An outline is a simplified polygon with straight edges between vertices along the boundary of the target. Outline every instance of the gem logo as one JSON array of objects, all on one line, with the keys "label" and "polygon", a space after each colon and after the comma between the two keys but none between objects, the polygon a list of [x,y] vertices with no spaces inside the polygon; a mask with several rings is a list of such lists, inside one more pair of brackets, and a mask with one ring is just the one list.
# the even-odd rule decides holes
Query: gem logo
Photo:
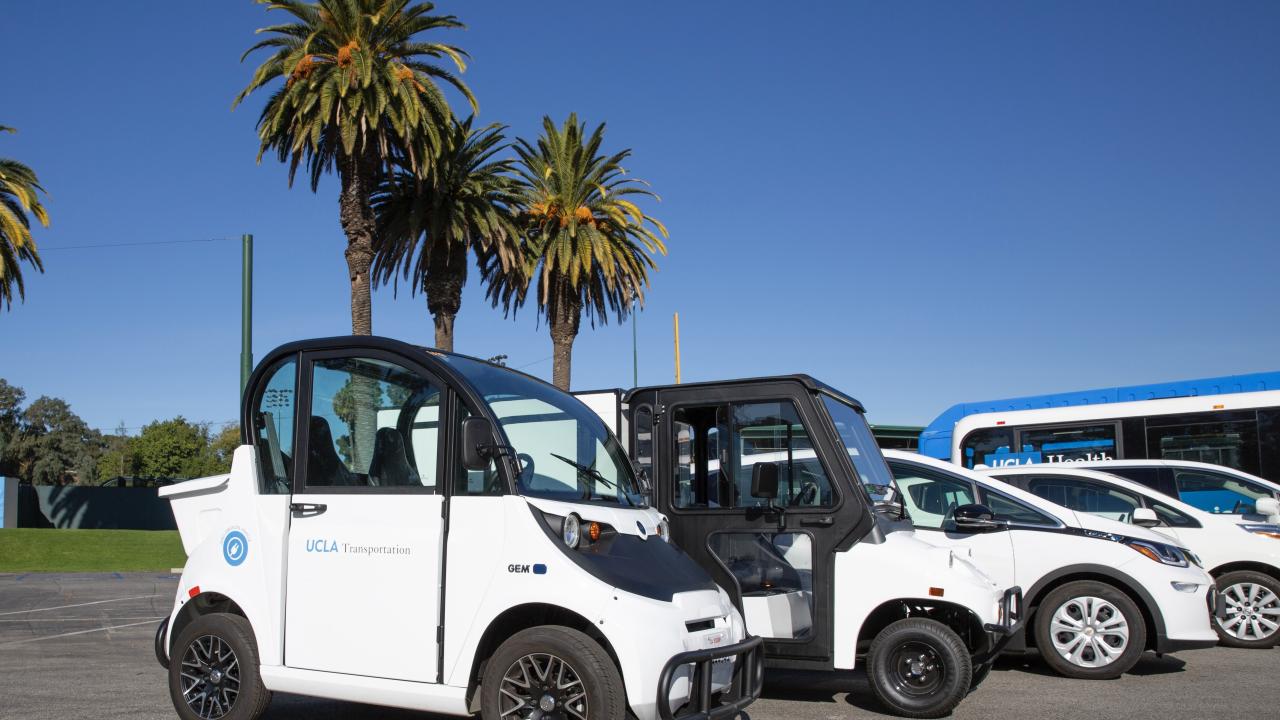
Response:
[{"label": "gem logo", "polygon": [[228,564],[233,567],[238,566],[243,563],[247,556],[248,548],[247,538],[240,530],[231,530],[224,538],[222,549],[224,558]]}]

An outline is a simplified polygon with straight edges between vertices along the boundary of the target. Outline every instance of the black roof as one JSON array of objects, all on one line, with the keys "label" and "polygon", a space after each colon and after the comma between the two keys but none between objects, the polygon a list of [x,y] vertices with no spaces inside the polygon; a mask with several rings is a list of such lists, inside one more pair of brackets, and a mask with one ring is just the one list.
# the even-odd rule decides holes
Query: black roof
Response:
[{"label": "black roof", "polygon": [[633,395],[642,391],[695,388],[704,388],[771,383],[782,381],[798,382],[811,392],[824,393],[854,406],[865,413],[865,407],[861,402],[824,382],[805,374],[792,374],[788,375],[765,376],[715,381],[657,385],[634,388],[624,392],[623,401],[628,403]]}]

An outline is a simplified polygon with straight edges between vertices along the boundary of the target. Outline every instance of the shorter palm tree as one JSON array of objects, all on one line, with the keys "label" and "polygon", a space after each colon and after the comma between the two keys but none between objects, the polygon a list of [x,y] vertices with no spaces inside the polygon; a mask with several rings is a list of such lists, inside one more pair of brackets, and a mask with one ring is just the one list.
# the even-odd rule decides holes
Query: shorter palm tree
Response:
[{"label": "shorter palm tree", "polygon": [[430,163],[425,178],[403,163],[381,181],[372,200],[377,221],[376,252],[372,275],[377,282],[396,284],[401,277],[409,282],[413,295],[422,288],[435,326],[435,347],[447,351],[453,351],[455,318],[460,309],[462,289],[466,282],[468,256],[473,250],[479,258],[490,258],[502,272],[514,272],[518,266],[519,236],[514,220],[521,199],[520,185],[512,173],[513,160],[494,157],[506,148],[501,125],[493,124],[473,131],[471,118],[454,124],[441,138],[440,149]]},{"label": "shorter palm tree", "polygon": [[546,317],[553,344],[553,382],[566,391],[570,388],[572,352],[583,312],[593,322],[607,323],[611,314],[623,322],[635,303],[642,305],[651,269],[657,269],[652,254],[666,252],[667,229],[661,222],[643,212],[631,199],[642,195],[658,199],[642,180],[626,177],[621,162],[631,155],[630,149],[609,156],[601,153],[605,127],[602,123],[590,135],[574,113],[558,128],[548,116],[543,119],[543,133],[535,145],[521,139],[516,144],[518,174],[525,187],[524,211],[521,215],[523,265],[518,272],[505,272],[492,260],[481,265],[491,301],[510,312],[525,304],[530,288],[535,290],[539,314]]},{"label": "shorter palm tree", "polygon": [[[20,300],[25,300],[25,286],[20,262],[26,262],[42,273],[43,267],[36,244],[31,234],[29,214],[43,226],[49,226],[49,216],[39,200],[38,193],[45,193],[34,171],[29,167],[12,159],[0,158],[0,303],[10,310],[15,286]],[[14,133],[13,128],[0,125],[0,132]]]}]

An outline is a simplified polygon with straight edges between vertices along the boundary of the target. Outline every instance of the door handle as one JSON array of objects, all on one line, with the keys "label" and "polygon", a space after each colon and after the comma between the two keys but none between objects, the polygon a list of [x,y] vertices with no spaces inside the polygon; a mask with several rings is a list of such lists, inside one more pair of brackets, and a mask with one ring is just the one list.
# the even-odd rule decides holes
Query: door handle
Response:
[{"label": "door handle", "polygon": [[821,516],[823,517],[811,518],[803,518],[799,521],[802,526],[831,526],[835,523],[831,516]]},{"label": "door handle", "polygon": [[292,503],[288,506],[292,513],[293,517],[298,518],[314,517],[324,513],[327,509],[327,505],[323,504],[301,503]]}]

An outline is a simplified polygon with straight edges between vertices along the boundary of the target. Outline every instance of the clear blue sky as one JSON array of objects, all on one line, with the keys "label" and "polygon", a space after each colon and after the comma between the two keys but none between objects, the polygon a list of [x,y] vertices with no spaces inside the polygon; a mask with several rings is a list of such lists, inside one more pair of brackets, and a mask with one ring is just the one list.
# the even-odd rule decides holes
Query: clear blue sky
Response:
[{"label": "clear blue sky", "polygon": [[[664,200],[650,209],[671,228],[670,248],[639,324],[642,384],[672,379],[671,315],[680,311],[685,380],[807,371],[863,399],[873,422],[922,423],[961,400],[1279,368],[1276,277],[1280,262],[1280,5],[1273,2],[877,3],[557,2],[442,2],[471,27],[447,36],[474,56],[465,77],[481,101],[481,118],[533,136],[543,114],[608,121],[608,146],[634,148],[633,174],[651,181]],[[58,251],[83,244],[233,237],[248,231],[257,236],[255,349],[259,355],[285,340],[350,332],[336,183],[288,189],[282,165],[255,164],[257,99],[231,113],[230,102],[253,70],[238,57],[270,17],[250,1],[210,2],[9,3],[0,12],[7,71],[0,121],[21,133],[0,138],[0,154],[32,164],[49,190],[53,227],[36,233],[48,272],[28,275],[27,302],[0,316],[0,375],[29,393],[62,396],[93,425],[108,430],[178,415],[216,422],[238,415],[239,243]],[[509,354],[510,364],[549,377],[551,342],[527,310],[513,321],[488,307],[473,281],[457,322],[457,349],[478,356]],[[575,388],[630,385],[630,329],[611,325],[581,334],[575,349]],[[432,327],[423,299],[381,290],[374,295],[374,332],[428,344]]]}]

